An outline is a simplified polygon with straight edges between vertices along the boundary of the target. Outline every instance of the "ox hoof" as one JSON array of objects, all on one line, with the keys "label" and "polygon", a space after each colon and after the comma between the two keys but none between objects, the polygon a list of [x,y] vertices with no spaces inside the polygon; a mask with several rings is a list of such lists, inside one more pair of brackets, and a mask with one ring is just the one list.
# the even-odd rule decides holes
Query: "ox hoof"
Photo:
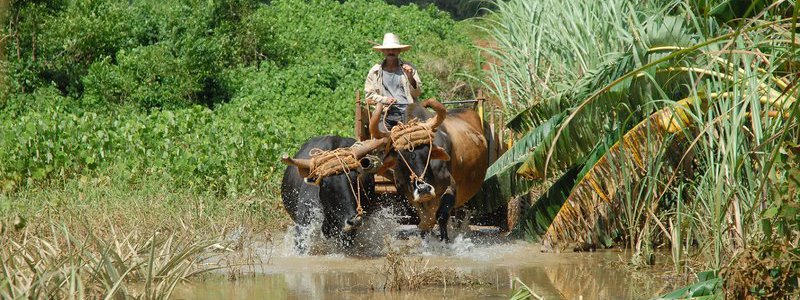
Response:
[{"label": "ox hoof", "polygon": [[441,242],[450,243],[452,242],[447,233],[442,233],[444,234],[440,234],[440,240]]}]

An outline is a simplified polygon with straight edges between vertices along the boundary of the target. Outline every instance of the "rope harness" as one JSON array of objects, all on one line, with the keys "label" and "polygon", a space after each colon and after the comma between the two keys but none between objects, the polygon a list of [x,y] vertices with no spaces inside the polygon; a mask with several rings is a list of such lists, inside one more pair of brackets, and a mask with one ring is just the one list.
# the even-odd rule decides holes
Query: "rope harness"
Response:
[{"label": "rope harness", "polygon": [[[390,136],[393,147],[400,157],[411,173],[410,180],[417,185],[421,182],[424,183],[424,177],[430,164],[432,151],[433,147],[434,131],[423,122],[419,122],[417,119],[413,119],[407,124],[400,122],[391,129]],[[421,174],[417,175],[400,151],[412,151],[420,145],[429,145],[425,166]]]},{"label": "rope harness", "polygon": [[[311,162],[311,166],[308,178],[313,178],[316,185],[320,185],[322,179],[328,176],[340,174],[346,174],[360,166],[357,158],[353,151],[353,147],[360,146],[359,142],[348,148],[342,148],[326,151],[316,148],[310,150]],[[360,218],[363,213],[361,202],[361,184],[360,177],[356,177],[356,188],[354,185],[350,176],[346,176],[348,180],[351,191],[356,199],[357,205],[357,214]]]}]

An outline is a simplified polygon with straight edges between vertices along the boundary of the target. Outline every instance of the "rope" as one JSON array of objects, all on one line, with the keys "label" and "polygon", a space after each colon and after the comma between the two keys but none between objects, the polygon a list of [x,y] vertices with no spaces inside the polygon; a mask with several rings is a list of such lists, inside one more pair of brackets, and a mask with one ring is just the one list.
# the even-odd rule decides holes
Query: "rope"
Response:
[{"label": "rope", "polygon": [[[423,122],[419,122],[417,119],[413,119],[407,124],[399,123],[391,129],[390,136],[393,146],[404,163],[408,168],[411,173],[410,179],[413,181],[418,180],[424,180],[424,176],[427,171],[430,164],[433,146],[434,131]],[[420,175],[416,174],[400,151],[413,151],[417,146],[428,144],[429,148],[424,169]]]},{"label": "rope", "polygon": [[[348,179],[349,186],[351,190],[351,191],[356,199],[357,205],[356,209],[357,213],[357,216],[361,217],[363,213],[363,210],[361,204],[361,189],[360,185],[361,185],[360,177],[357,176],[356,181],[356,183],[358,191],[354,190],[352,181],[349,175],[345,177]],[[348,171],[345,173],[349,173],[349,168],[344,163],[341,159],[337,156],[341,164],[343,169],[347,169]],[[355,157],[354,155],[351,157]]]},{"label": "rope", "polygon": [[322,178],[329,176],[348,172],[352,169],[357,169],[359,166],[359,162],[350,148],[343,148],[326,151],[315,148],[310,151],[311,159],[311,167],[309,171],[309,178],[314,178],[317,184],[319,184]]},{"label": "rope", "polygon": [[[360,166],[358,160],[352,150],[355,147],[360,146],[359,142],[348,148],[342,148],[325,151],[318,148],[311,149],[310,153],[311,157],[311,167],[309,173],[309,178],[314,178],[316,186],[320,184],[322,179],[328,176],[345,173],[349,173],[351,169],[356,169]],[[353,187],[353,183],[350,176],[346,176],[352,193],[356,199],[357,205],[357,215],[362,217],[363,211],[361,204],[361,183],[358,177],[356,181],[356,188]]]},{"label": "rope", "polygon": [[407,125],[401,122],[392,128],[390,134],[394,147],[396,151],[410,151],[416,148],[417,146],[425,144],[431,144],[434,134],[433,130],[427,126],[424,122],[420,122],[416,119],[412,119]]},{"label": "rope", "polygon": [[[390,129],[390,137],[392,145],[410,172],[410,181],[415,182],[418,180],[424,182],[424,177],[430,165],[433,146],[434,131],[425,124],[417,119],[413,119],[407,124],[400,122]],[[425,144],[429,145],[429,148],[424,169],[420,175],[417,175],[400,151],[412,151],[417,147]],[[389,125],[385,118],[388,116],[389,108],[395,103],[390,103],[384,110],[382,123],[389,129]]]}]

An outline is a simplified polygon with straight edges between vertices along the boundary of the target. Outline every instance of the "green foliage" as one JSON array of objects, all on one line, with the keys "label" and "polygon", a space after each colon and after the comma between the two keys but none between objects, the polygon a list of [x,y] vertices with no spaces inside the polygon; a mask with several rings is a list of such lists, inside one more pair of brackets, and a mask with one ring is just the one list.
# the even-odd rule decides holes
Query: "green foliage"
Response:
[{"label": "green foliage", "polygon": [[528,158],[535,151],[540,151],[545,144],[550,142],[556,128],[567,114],[563,113],[555,116],[534,130],[532,130],[523,136],[488,168],[482,187],[484,194],[493,195],[492,200],[501,203],[510,199],[526,194],[530,190],[534,183],[519,176],[516,173],[518,169]]},{"label": "green foliage", "polygon": [[488,1],[468,0],[386,0],[387,3],[400,6],[407,5],[413,3],[422,7],[433,5],[439,9],[448,12],[455,20],[462,20],[483,15],[487,10],[492,8],[492,4]]},{"label": "green foliage", "polygon": [[[138,178],[149,176],[163,178],[175,186],[225,196],[267,192],[268,183],[280,180],[280,154],[293,152],[309,137],[325,134],[352,135],[354,91],[362,89],[367,70],[382,58],[367,41],[379,41],[385,32],[394,32],[414,48],[402,56],[419,67],[426,97],[440,95],[457,81],[456,74],[476,69],[467,53],[470,42],[448,15],[433,8],[421,9],[414,5],[398,8],[375,0],[357,0],[349,2],[284,0],[264,4],[247,0],[197,1],[193,0],[141,1],[95,1],[13,2],[7,31],[12,33],[6,48],[11,95],[0,104],[0,190],[9,191],[46,182],[58,183],[80,175],[101,174],[113,169],[135,185]],[[421,58],[438,57],[439,61],[429,63]]]},{"label": "green foliage", "polygon": [[545,193],[540,196],[532,205],[525,207],[523,212],[521,212],[520,221],[512,232],[514,235],[521,236],[530,241],[537,241],[547,230],[551,224],[569,195],[576,181],[580,179],[577,174],[584,166],[579,166],[568,171],[552,184]]},{"label": "green foliage", "polygon": [[17,118],[3,120],[4,137],[0,145],[5,150],[0,156],[3,185],[8,189],[21,184],[26,185],[47,179],[63,179],[116,165],[123,165],[129,173],[124,175],[133,178],[147,174],[164,174],[173,180],[177,187],[195,188],[217,192],[222,194],[235,193],[237,188],[256,187],[262,185],[266,175],[273,172],[280,155],[293,140],[266,118],[250,119],[236,115],[247,111],[248,106],[243,106],[228,114],[215,112],[201,106],[171,111],[158,111],[148,114],[122,109],[106,114],[88,112],[79,115],[68,111],[61,105],[42,111],[29,112]]},{"label": "green foliage", "polygon": [[[234,44],[229,41],[235,33],[229,24],[236,21],[236,17],[223,11],[235,1],[221,1],[209,3],[201,1],[104,1],[68,1],[54,9],[35,3],[15,3],[12,9],[13,21],[9,31],[14,33],[13,42],[8,44],[8,59],[16,93],[30,92],[43,85],[56,85],[63,95],[81,98],[85,92],[89,102],[103,104],[107,102],[132,102],[145,108],[187,106],[194,103],[210,105],[228,99],[219,93],[218,83],[223,66],[235,63]],[[219,20],[226,16],[231,19]]]},{"label": "green foliage", "polygon": [[770,172],[769,176],[773,184],[770,188],[770,192],[776,201],[772,202],[767,209],[762,212],[763,216],[761,222],[764,239],[769,240],[779,240],[783,242],[793,242],[800,233],[800,214],[797,213],[800,208],[800,157],[800,146],[791,142],[787,142],[780,147],[778,156],[776,157],[775,168]]},{"label": "green foliage", "polygon": [[696,283],[680,288],[655,299],[662,300],[687,299],[706,300],[723,299],[722,286],[722,280],[715,271],[705,271],[697,274],[698,280]]},{"label": "green foliage", "polygon": [[552,118],[535,129],[530,131],[516,141],[517,142],[492,164],[488,169],[486,175],[486,180],[499,175],[499,174],[513,170],[514,172],[524,162],[533,150],[539,148],[543,142],[548,142],[547,137],[552,133],[565,117],[567,113],[562,113],[554,116]]},{"label": "green foliage", "polygon": [[[514,116],[508,126],[521,135],[535,131],[552,117],[569,111],[549,143],[531,150],[518,172],[537,179],[547,164],[561,171],[588,156],[586,150],[618,130],[625,134],[614,151],[606,153],[593,176],[575,187],[556,220],[565,220],[566,227],[551,226],[547,236],[586,242],[599,216],[616,223],[603,225],[624,229],[622,239],[637,252],[634,257],[647,256],[658,245],[670,245],[676,272],[684,272],[694,263],[725,271],[721,273],[734,298],[787,296],[796,292],[797,272],[797,171],[790,158],[796,150],[800,105],[797,101],[797,68],[800,50],[796,42],[798,9],[795,2],[689,1],[653,1],[638,7],[625,0],[604,5],[615,10],[609,13],[588,0],[564,5],[556,2],[502,1],[489,32],[497,40],[498,48],[486,50],[499,61],[485,83],[506,105],[506,114]],[[681,108],[666,108],[641,123],[645,116],[680,99],[690,101]],[[493,170],[502,170],[515,164],[516,160],[500,160]],[[625,123],[646,125],[625,133]]]}]

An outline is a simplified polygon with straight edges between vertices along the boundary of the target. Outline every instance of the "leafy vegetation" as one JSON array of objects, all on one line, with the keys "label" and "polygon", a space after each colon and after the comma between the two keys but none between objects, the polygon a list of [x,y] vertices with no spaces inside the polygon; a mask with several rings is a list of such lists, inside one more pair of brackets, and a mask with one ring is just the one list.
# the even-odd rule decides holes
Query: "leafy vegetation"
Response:
[{"label": "leafy vegetation", "polygon": [[274,1],[268,4],[245,0],[212,2],[180,1],[80,1],[12,2],[5,57],[9,80],[0,107],[2,111],[0,142],[0,185],[6,193],[45,182],[59,182],[85,175],[99,174],[111,168],[122,172],[113,175],[135,180],[144,174],[161,177],[178,187],[229,196],[264,191],[265,181],[276,181],[279,155],[292,152],[306,138],[322,134],[349,135],[352,127],[354,91],[361,89],[366,71],[381,58],[371,50],[368,41],[378,41],[386,31],[394,31],[415,47],[407,58],[412,61],[428,56],[441,57],[435,64],[419,63],[425,86],[425,96],[452,96],[447,88],[457,81],[456,73],[474,69],[467,51],[469,42],[447,15],[433,8],[422,10],[413,5],[398,8],[376,1]]},{"label": "leafy vegetation", "polygon": [[[552,2],[496,1],[497,8],[485,30],[495,38],[498,47],[485,50],[498,61],[484,83],[505,106],[509,126],[519,134],[521,147],[513,149],[492,166],[486,184],[495,184],[496,178],[509,178],[511,195],[524,194],[553,182],[574,183],[568,188],[553,186],[554,190],[566,190],[564,203],[554,218],[546,219],[554,200],[553,194],[529,196],[545,203],[533,202],[519,212],[518,230],[534,238],[542,238],[546,247],[555,250],[582,244],[608,245],[609,240],[635,250],[631,263],[639,267],[653,264],[657,245],[669,247],[677,274],[698,268],[721,270],[714,286],[725,286],[703,294],[709,297],[780,297],[797,294],[797,246],[796,236],[800,229],[793,220],[798,202],[790,169],[796,152],[798,104],[797,71],[800,44],[796,40],[798,7],[794,1],[757,2],[727,1],[649,1],[643,4],[616,0],[599,5],[587,0],[568,4]],[[573,180],[571,170],[580,165],[584,168]],[[550,221],[545,232],[540,231],[542,221]],[[549,180],[553,176],[567,176],[562,180]]]},{"label": "leafy vegetation", "polygon": [[491,9],[491,2],[486,1],[464,0],[388,0],[385,2],[395,5],[401,6],[413,3],[422,7],[425,7],[433,5],[441,10],[449,13],[455,20],[463,20],[483,15],[488,9]]}]

